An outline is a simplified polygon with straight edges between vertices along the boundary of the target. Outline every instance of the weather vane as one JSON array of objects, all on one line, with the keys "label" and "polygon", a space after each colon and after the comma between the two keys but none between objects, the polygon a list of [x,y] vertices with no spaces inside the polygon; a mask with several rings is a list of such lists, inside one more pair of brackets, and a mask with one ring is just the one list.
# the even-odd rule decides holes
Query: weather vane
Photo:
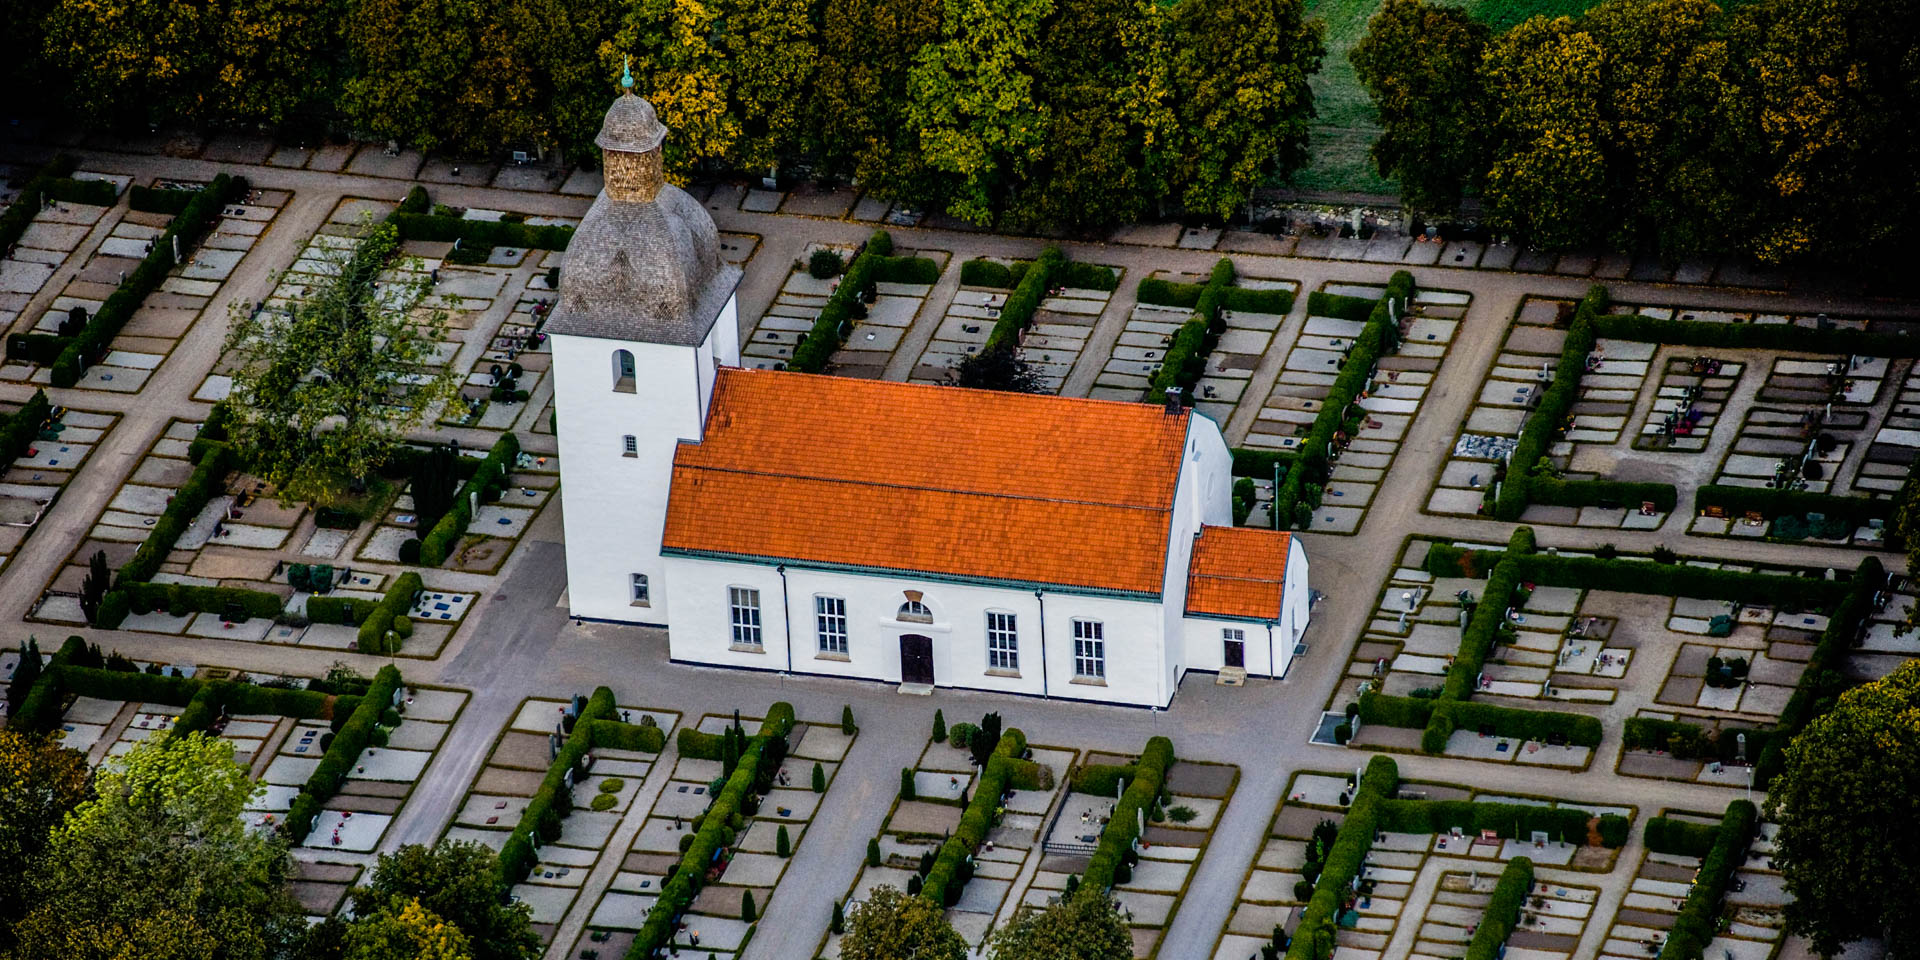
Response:
[{"label": "weather vane", "polygon": [[620,83],[624,90],[631,91],[635,82],[630,70],[630,56],[623,57],[623,72]]}]

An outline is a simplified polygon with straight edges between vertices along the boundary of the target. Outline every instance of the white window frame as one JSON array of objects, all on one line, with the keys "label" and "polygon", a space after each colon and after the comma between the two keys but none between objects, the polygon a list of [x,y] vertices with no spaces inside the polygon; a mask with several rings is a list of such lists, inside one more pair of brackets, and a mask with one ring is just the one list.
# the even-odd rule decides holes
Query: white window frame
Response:
[{"label": "white window frame", "polygon": [[985,615],[988,663],[988,670],[1018,673],[1019,669],[1019,657],[1016,613],[1001,611],[988,611]]},{"label": "white window frame", "polygon": [[895,618],[900,622],[933,623],[933,616],[930,608],[922,601],[909,599],[901,605]]},{"label": "white window frame", "polygon": [[630,573],[630,596],[631,604],[635,606],[650,606],[650,580],[648,575],[640,573]]},{"label": "white window frame", "polygon": [[1072,630],[1074,642],[1074,679],[1102,681],[1106,680],[1105,667],[1104,628],[1103,621],[1074,618],[1072,622]]},{"label": "white window frame", "polygon": [[750,587],[730,586],[728,590],[732,644],[737,647],[763,648],[762,620],[760,614],[759,589]]},{"label": "white window frame", "polygon": [[1244,648],[1245,638],[1245,630],[1238,628],[1222,628],[1222,638],[1223,642],[1238,642],[1242,643]]},{"label": "white window frame", "polygon": [[834,656],[845,656],[849,654],[848,623],[845,598],[831,595],[815,595],[815,603],[817,644],[819,653]]}]

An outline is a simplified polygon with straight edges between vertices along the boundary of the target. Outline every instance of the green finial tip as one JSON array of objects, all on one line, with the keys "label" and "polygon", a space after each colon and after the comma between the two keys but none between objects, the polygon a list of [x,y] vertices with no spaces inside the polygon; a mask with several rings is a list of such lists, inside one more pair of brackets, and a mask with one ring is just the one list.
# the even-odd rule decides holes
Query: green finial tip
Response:
[{"label": "green finial tip", "polygon": [[635,82],[630,69],[630,57],[623,58],[623,73],[621,79],[621,85],[625,90],[630,91],[633,87]]}]

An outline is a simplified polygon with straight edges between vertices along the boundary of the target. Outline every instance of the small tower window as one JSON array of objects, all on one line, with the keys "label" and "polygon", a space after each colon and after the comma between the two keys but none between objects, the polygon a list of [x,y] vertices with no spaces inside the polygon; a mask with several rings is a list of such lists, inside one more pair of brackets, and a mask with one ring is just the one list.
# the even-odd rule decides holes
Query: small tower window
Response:
[{"label": "small tower window", "polygon": [[650,594],[649,579],[646,574],[634,573],[630,576],[631,604],[635,606],[650,606]]},{"label": "small tower window", "polygon": [[635,393],[635,361],[632,353],[624,348],[613,352],[613,388],[615,392]]},{"label": "small tower window", "polygon": [[635,435],[624,435],[622,443],[623,455],[627,457],[637,457],[637,439]]},{"label": "small tower window", "polygon": [[900,621],[926,623],[931,623],[933,619],[930,609],[923,603],[916,599],[910,599],[900,606],[896,617]]}]

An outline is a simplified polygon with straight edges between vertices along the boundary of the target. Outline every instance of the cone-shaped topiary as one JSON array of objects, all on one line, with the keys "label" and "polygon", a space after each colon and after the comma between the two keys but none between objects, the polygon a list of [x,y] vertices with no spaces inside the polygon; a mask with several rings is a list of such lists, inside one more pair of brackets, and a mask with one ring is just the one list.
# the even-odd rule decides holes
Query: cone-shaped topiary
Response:
[{"label": "cone-shaped topiary", "polygon": [[932,728],[932,741],[937,743],[946,741],[948,736],[947,726],[942,711],[937,708]]},{"label": "cone-shaped topiary", "polygon": [[824,793],[827,786],[826,776],[822,765],[817,760],[813,765],[811,782],[813,793]]},{"label": "cone-shaped topiary", "polygon": [[787,828],[783,823],[778,829],[776,837],[776,855],[781,858],[788,858],[791,854],[791,842]]}]

